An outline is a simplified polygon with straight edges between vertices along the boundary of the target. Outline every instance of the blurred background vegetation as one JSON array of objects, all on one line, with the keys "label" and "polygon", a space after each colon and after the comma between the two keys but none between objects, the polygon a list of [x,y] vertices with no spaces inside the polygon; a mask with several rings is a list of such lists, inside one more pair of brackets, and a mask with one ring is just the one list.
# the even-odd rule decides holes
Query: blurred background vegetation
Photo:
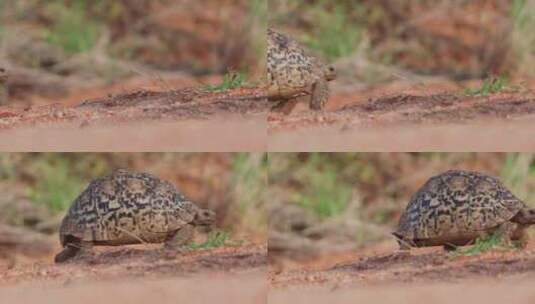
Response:
[{"label": "blurred background vegetation", "polygon": [[22,0],[18,1],[0,1],[0,65],[9,69],[11,74],[9,85],[11,102],[23,101],[35,103],[48,101],[44,96],[57,102],[77,90],[88,88],[99,89],[101,97],[114,90],[112,85],[120,83],[122,91],[132,87],[153,87],[164,89],[219,82],[224,74],[230,70],[239,72],[252,82],[263,75],[265,32],[267,18],[267,3],[263,0],[121,0],[114,1],[98,0]]},{"label": "blurred background vegetation", "polygon": [[530,206],[535,207],[535,158],[534,154],[476,153],[269,153],[268,191],[270,199],[268,208],[269,216],[270,248],[274,248],[273,252],[294,257],[299,257],[338,251],[342,252],[368,246],[379,246],[385,242],[391,247],[397,246],[390,234],[396,226],[400,216],[412,196],[430,177],[451,169],[459,169],[481,171],[500,178],[511,191]]},{"label": "blurred background vegetation", "polygon": [[[403,79],[406,74],[400,71],[421,75],[440,76],[455,80],[485,78],[493,74],[514,78],[535,77],[535,23],[535,0],[476,0],[472,1],[444,0],[312,0],[303,1],[283,0],[270,0],[269,5],[269,24],[294,36],[330,61],[334,61],[344,77],[350,75],[362,81],[377,82]],[[397,71],[385,67],[395,67],[403,70]],[[392,79],[392,73],[398,75]]]},{"label": "blurred background vegetation", "polygon": [[443,77],[449,80],[483,79],[497,75],[516,80],[535,78],[535,0],[473,0],[299,0],[112,0],[20,0],[16,1],[0,1],[0,65],[10,69],[9,88],[10,102],[35,104],[55,102],[70,103],[140,88],[167,90],[182,87],[221,83],[230,70],[239,73],[240,84],[257,84],[264,76],[265,52],[265,30],[268,24],[290,34],[335,64],[340,76],[333,89],[352,88],[364,85],[400,81],[420,81]]},{"label": "blurred background vegetation", "polygon": [[481,171],[499,177],[514,194],[535,208],[535,154],[518,153],[268,153],[1,153],[0,158],[0,229],[0,248],[5,248],[6,227],[16,228],[19,236],[31,235],[48,240],[47,244],[57,245],[57,229],[64,212],[93,178],[111,173],[114,169],[121,168],[151,173],[173,183],[187,196],[201,205],[218,212],[217,226],[229,233],[232,239],[263,243],[269,238],[270,254],[275,257],[279,254],[296,258],[382,246],[395,249],[396,244],[390,234],[411,197],[430,177],[450,169],[460,169]]},{"label": "blurred background vegetation", "polygon": [[89,183],[93,179],[110,173],[118,168],[151,173],[176,185],[178,189],[188,197],[202,206],[217,211],[217,228],[230,233],[232,239],[264,243],[267,236],[267,219],[263,210],[267,172],[266,154],[257,153],[232,154],[218,153],[117,153],[113,154],[103,153],[1,153],[0,158],[0,191],[3,195],[0,199],[0,247],[4,244],[6,233],[1,227],[14,227],[29,234],[49,235],[53,243],[57,243],[57,229],[62,217],[73,201]]}]

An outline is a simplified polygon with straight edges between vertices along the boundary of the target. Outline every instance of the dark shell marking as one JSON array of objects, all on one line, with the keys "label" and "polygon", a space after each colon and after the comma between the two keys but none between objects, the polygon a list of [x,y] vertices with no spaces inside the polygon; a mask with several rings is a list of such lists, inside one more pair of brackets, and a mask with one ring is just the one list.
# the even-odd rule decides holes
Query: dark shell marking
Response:
[{"label": "dark shell marking", "polygon": [[511,221],[528,224],[533,213],[525,204],[511,193],[498,179],[481,173],[466,171],[448,171],[429,179],[423,187],[415,193],[401,217],[398,228],[394,234],[397,238],[405,241],[414,246],[422,246],[443,245],[448,242],[460,245],[476,238],[483,233],[495,230],[502,224]]},{"label": "dark shell marking", "polygon": [[60,239],[63,246],[73,239],[89,242],[95,245],[110,245],[133,244],[142,242],[153,243],[164,242],[169,235],[187,224],[210,225],[214,219],[214,212],[202,209],[179,193],[172,184],[147,173],[135,173],[117,169],[112,175],[96,179],[84,190],[74,202],[62,222],[60,229]]}]

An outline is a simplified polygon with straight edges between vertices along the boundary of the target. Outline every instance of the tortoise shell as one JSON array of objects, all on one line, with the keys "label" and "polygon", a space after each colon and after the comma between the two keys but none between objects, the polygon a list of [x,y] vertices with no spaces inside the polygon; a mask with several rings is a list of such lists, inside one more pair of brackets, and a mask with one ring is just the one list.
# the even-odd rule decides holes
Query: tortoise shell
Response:
[{"label": "tortoise shell", "polygon": [[288,96],[305,89],[309,86],[319,81],[329,81],[335,79],[335,72],[333,67],[326,65],[308,50],[303,47],[293,39],[286,35],[269,28],[268,27],[267,60],[267,67],[268,89],[271,95]]},{"label": "tortoise shell", "polygon": [[164,242],[169,233],[177,230],[189,223],[193,222],[199,212],[212,212],[201,208],[184,197],[172,184],[147,173],[136,173],[123,170],[117,170],[111,175],[96,179],[85,189],[73,203],[61,224],[60,231],[60,240],[63,246],[74,238],[83,241],[90,242],[94,244],[111,245],[131,244],[144,242],[151,243]]},{"label": "tortoise shell", "polygon": [[478,172],[451,170],[431,178],[414,194],[400,219],[399,225],[394,234],[398,238],[408,241],[414,245],[438,245],[446,242],[457,243],[461,240],[466,240],[477,237],[482,232],[491,231],[501,224],[510,220],[520,211],[528,208],[525,204],[511,193],[498,179]]}]

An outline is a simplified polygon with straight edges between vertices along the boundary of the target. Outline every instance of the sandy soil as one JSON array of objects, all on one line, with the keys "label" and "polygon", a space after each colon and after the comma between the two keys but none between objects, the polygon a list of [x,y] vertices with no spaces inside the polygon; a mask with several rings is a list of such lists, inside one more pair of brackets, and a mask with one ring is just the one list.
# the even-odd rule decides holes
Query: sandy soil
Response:
[{"label": "sandy soil", "polygon": [[451,255],[437,247],[416,249],[411,251],[410,255],[403,255],[396,253],[395,244],[389,242],[357,252],[340,253],[318,258],[287,267],[281,267],[274,263],[270,265],[269,278],[272,289],[270,293],[270,303],[323,303],[327,302],[342,303],[350,299],[354,301],[390,303],[458,303],[461,293],[463,302],[468,302],[472,299],[477,302],[494,303],[532,303],[535,293],[531,287],[535,274],[535,243],[531,242],[527,249],[522,250],[504,251],[496,250],[473,256]]},{"label": "sandy soil", "polygon": [[7,151],[168,151],[264,151],[266,146],[267,126],[266,117],[269,106],[266,100],[258,97],[263,91],[252,89],[239,89],[218,93],[206,92],[194,89],[184,89],[177,91],[160,92],[150,91],[141,91],[84,102],[70,106],[56,104],[23,108],[17,107],[0,107],[0,149]]},{"label": "sandy soil", "polygon": [[152,151],[161,152],[165,151],[182,152],[228,152],[243,151],[252,152],[256,151],[261,152],[266,150],[267,135],[265,115],[257,115],[252,117],[228,116],[225,121],[221,118],[206,120],[192,120],[172,122],[157,122],[151,121],[116,124],[108,123],[80,128],[79,123],[66,123],[42,125],[34,127],[24,127],[0,132],[0,151],[88,151],[101,152],[108,151],[135,152]]},{"label": "sandy soil", "polygon": [[[531,91],[511,93],[500,93],[487,96],[474,96],[414,89],[406,93],[397,93],[374,95],[367,94],[344,96],[332,96],[326,112],[316,113],[297,108],[293,114],[287,116],[276,113],[269,113],[269,151],[419,151],[423,150],[452,151],[523,151],[535,149],[535,142],[531,138],[534,131],[535,111],[535,94]],[[373,94],[379,93],[374,89]]]},{"label": "sandy soil", "polygon": [[158,245],[140,245],[120,248],[96,247],[94,256],[83,260],[57,265],[52,263],[52,256],[42,257],[41,262],[25,263],[15,266],[5,265],[0,273],[0,303],[29,303],[37,301],[41,303],[66,303],[74,301],[78,303],[144,303],[156,299],[165,303],[176,303],[178,299],[196,303],[207,303],[223,298],[231,300],[236,303],[265,303],[267,292],[266,272],[267,250],[266,246],[248,245],[237,247],[225,247],[209,250],[200,250],[172,256],[162,251]]},{"label": "sandy soil", "polygon": [[79,283],[69,283],[62,286],[48,286],[40,284],[26,284],[18,286],[0,288],[0,303],[12,304],[25,303],[41,303],[45,304],[68,303],[85,303],[89,304],[100,303],[128,304],[133,303],[215,303],[223,300],[228,303],[266,303],[268,293],[264,272],[257,271],[230,275],[221,273],[194,275],[187,278],[176,278],[141,280],[130,279],[104,282],[93,282],[85,284]]},{"label": "sandy soil", "polygon": [[198,273],[248,271],[265,268],[267,256],[266,246],[250,245],[234,247],[223,247],[210,250],[198,250],[172,256],[161,250],[161,245],[139,245],[137,246],[123,246],[119,248],[96,247],[94,256],[82,260],[61,264],[54,264],[52,254],[31,263],[25,263],[13,265],[3,265],[0,275],[0,285],[31,282],[64,283],[71,280],[89,281],[107,279],[140,278],[157,278],[169,276],[185,276]]},{"label": "sandy soil", "polygon": [[532,287],[534,276],[517,276],[502,280],[488,279],[478,280],[469,280],[462,283],[451,284],[439,283],[404,285],[395,284],[383,286],[354,286],[350,287],[322,286],[305,287],[291,290],[270,290],[269,299],[269,304],[290,303],[299,304],[312,303],[329,303],[333,304],[342,303],[423,303],[435,303],[439,304],[448,303],[454,304],[461,303],[481,303],[496,304],[507,303],[530,304],[535,300],[535,292]]},{"label": "sandy soil", "polygon": [[527,116],[514,121],[494,120],[460,124],[434,124],[394,125],[378,127],[362,127],[334,124],[321,127],[315,126],[290,130],[271,132],[268,136],[269,140],[268,147],[269,151],[278,152],[322,151],[331,152],[406,152],[425,151],[448,152],[531,152],[535,150],[535,141],[533,137],[535,130],[535,116]]}]

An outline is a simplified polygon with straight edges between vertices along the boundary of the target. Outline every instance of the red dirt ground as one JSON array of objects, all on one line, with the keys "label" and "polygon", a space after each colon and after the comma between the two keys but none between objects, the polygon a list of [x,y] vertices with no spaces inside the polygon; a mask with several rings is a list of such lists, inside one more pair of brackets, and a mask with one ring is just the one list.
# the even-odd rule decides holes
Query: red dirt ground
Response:
[{"label": "red dirt ground", "polygon": [[526,151],[535,149],[535,143],[533,139],[535,116],[535,91],[524,88],[516,92],[507,92],[494,94],[487,96],[471,96],[461,93],[450,85],[445,84],[435,88],[429,87],[424,88],[405,86],[400,86],[393,89],[387,86],[381,92],[380,87],[371,89],[365,92],[348,92],[332,96],[325,112],[315,113],[307,110],[305,104],[299,104],[292,114],[269,113],[269,142],[268,147],[270,151],[457,151]]},{"label": "red dirt ground", "polygon": [[12,304],[25,303],[40,303],[44,304],[73,303],[90,304],[99,303],[132,304],[159,303],[163,304],[172,303],[215,303],[219,302],[243,304],[257,303],[261,304],[266,302],[268,292],[265,280],[265,272],[256,271],[229,275],[220,273],[195,275],[197,276],[144,280],[134,280],[130,279],[111,282],[91,282],[86,284],[70,283],[63,286],[50,286],[39,284],[26,284],[22,286],[6,287],[0,288],[0,303]]},{"label": "red dirt ground", "polygon": [[[262,98],[263,90],[246,88],[214,93],[194,89],[160,92],[146,90],[103,98],[72,105],[50,105],[27,107],[0,107],[0,144],[0,149],[11,151],[25,150],[58,151],[266,151],[304,151],[534,151],[535,94],[533,90],[525,89],[486,96],[470,96],[460,93],[451,93],[459,90],[445,84],[433,89],[405,86],[385,86],[382,92],[378,86],[364,93],[347,92],[332,96],[325,112],[317,113],[309,111],[304,104],[299,104],[289,116],[279,112],[269,112],[272,104]],[[443,87],[450,90],[441,91]]]},{"label": "red dirt ground", "polygon": [[328,303],[332,304],[345,303],[376,303],[393,304],[434,303],[441,304],[476,303],[499,304],[506,303],[529,304],[535,301],[535,292],[532,287],[534,276],[524,276],[520,275],[503,280],[496,280],[492,278],[469,280],[457,284],[437,283],[405,285],[396,284],[379,286],[355,286],[351,287],[321,286],[306,287],[287,290],[276,289],[269,292],[269,303],[274,304],[284,303],[303,304]]},{"label": "red dirt ground", "polygon": [[0,273],[0,303],[83,303],[146,303],[154,300],[160,303],[175,303],[186,300],[190,303],[205,303],[217,301],[223,298],[234,303],[264,303],[267,296],[266,272],[267,254],[267,246],[251,245],[236,247],[227,247],[189,252],[172,257],[160,250],[161,246],[142,245],[119,249],[99,248],[94,257],[80,261],[57,265],[52,262],[53,256],[43,257],[40,262],[36,262],[4,267]]},{"label": "red dirt ground", "polygon": [[371,303],[458,303],[471,301],[489,303],[532,303],[535,293],[531,287],[535,274],[535,243],[531,243],[526,250],[500,251],[492,251],[475,256],[456,256],[446,253],[440,248],[425,248],[412,250],[410,255],[395,254],[395,244],[379,244],[376,248],[364,249],[360,252],[333,255],[305,262],[297,266],[279,268],[280,264],[271,264],[269,274],[271,288],[270,303],[341,303],[359,301]]},{"label": "red dirt ground", "polygon": [[151,91],[141,91],[88,101],[72,106],[67,106],[56,104],[24,108],[8,107],[0,107],[0,136],[0,149],[7,151],[154,151],[261,151],[265,150],[267,131],[266,116],[270,106],[265,99],[260,98],[261,90],[241,89],[218,93],[205,92],[194,89],[183,89],[178,91],[159,92]]}]

